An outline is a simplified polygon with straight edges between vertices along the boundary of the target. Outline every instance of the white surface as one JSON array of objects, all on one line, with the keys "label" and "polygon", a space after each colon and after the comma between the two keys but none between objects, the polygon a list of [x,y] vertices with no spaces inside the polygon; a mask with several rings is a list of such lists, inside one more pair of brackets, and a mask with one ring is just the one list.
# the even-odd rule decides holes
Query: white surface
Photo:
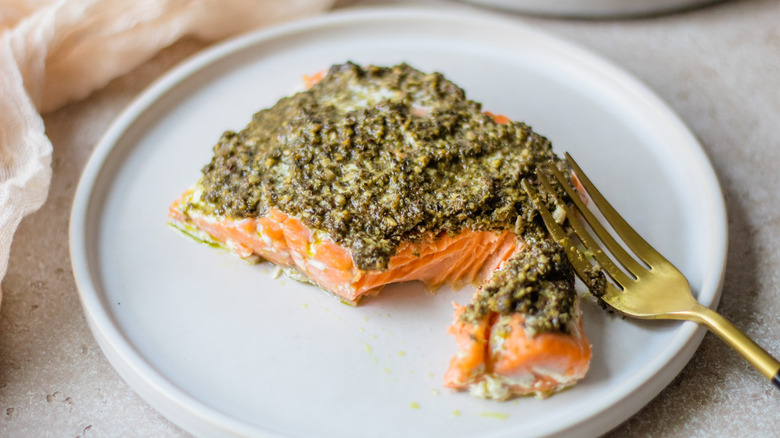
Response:
[{"label": "white surface", "polygon": [[[510,436],[604,432],[639,409],[679,373],[703,335],[692,323],[645,323],[610,317],[590,302],[584,303],[585,329],[595,349],[591,372],[577,387],[544,401],[525,399],[499,404],[441,388],[440,380],[456,344],[444,331],[451,318],[450,301],[468,302],[472,289],[429,295],[416,284],[394,286],[356,308],[344,306],[318,290],[285,278],[273,279],[268,266],[249,266],[236,258],[186,240],[164,226],[167,205],[195,180],[222,130],[243,128],[254,111],[270,105],[297,86],[300,76],[345,61],[384,64],[406,61],[422,70],[441,70],[489,110],[526,121],[552,140],[559,152],[569,150],[629,221],[686,274],[700,300],[709,306],[717,302],[725,254],[725,219],[721,195],[708,162],[694,138],[661,101],[631,77],[596,57],[560,41],[492,16],[395,9],[337,14],[241,38],[207,52],[158,81],[117,120],[91,158],[78,190],[71,222],[72,263],[87,318],[106,356],[133,388],[161,412],[196,435],[387,436]],[[506,413],[504,421],[484,413]]]},{"label": "white surface", "polygon": [[717,0],[462,0],[475,4],[528,13],[573,17],[619,17],[663,13],[712,3]]}]

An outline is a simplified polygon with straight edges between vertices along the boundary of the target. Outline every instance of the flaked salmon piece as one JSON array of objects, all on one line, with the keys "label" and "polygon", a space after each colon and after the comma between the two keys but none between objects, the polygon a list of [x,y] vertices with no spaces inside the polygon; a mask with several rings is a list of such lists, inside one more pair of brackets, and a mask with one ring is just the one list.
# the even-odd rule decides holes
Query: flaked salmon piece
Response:
[{"label": "flaked salmon piece", "polygon": [[586,374],[592,352],[584,335],[571,267],[552,242],[523,196],[519,181],[534,177],[536,163],[556,159],[548,141],[523,124],[482,110],[478,103],[466,100],[464,91],[437,73],[427,75],[404,64],[390,68],[346,64],[303,78],[308,91],[280,100],[274,107],[258,112],[245,130],[223,134],[200,181],[169,207],[169,223],[199,241],[228,249],[247,261],[267,259],[295,278],[311,283],[352,305],[366,295],[378,293],[386,284],[417,280],[434,290],[445,283],[455,288],[471,283],[482,284],[469,306],[455,305],[455,320],[448,330],[459,347],[444,378],[446,386],[499,401],[515,395],[546,396],[572,385]]},{"label": "flaked salmon piece", "polygon": [[[545,292],[573,287],[574,281],[570,267],[559,246],[545,241],[531,241],[518,253],[501,264],[493,274],[476,292],[472,303],[467,306],[455,305],[455,318],[448,330],[456,339],[460,350],[452,360],[444,379],[446,386],[462,390],[468,389],[472,394],[482,397],[504,400],[514,395],[533,395],[542,398],[572,385],[585,376],[591,359],[591,347],[583,332],[581,313],[578,300],[572,296],[549,294]],[[563,307],[570,308],[571,312],[557,313]],[[516,300],[522,296],[530,298],[526,300]],[[556,264],[562,264],[561,268],[550,267]],[[542,264],[535,260],[546,260]]]},{"label": "flaked salmon piece", "polygon": [[456,389],[468,389],[475,396],[503,400],[515,395],[533,395],[543,398],[573,385],[586,375],[591,357],[591,347],[583,332],[581,317],[578,308],[575,318],[568,325],[568,333],[543,333],[529,334],[525,328],[525,317],[519,314],[507,315],[489,314],[474,323],[464,322],[462,317],[465,307],[455,303],[455,319],[447,331],[456,338],[459,349],[444,377],[445,386]]}]

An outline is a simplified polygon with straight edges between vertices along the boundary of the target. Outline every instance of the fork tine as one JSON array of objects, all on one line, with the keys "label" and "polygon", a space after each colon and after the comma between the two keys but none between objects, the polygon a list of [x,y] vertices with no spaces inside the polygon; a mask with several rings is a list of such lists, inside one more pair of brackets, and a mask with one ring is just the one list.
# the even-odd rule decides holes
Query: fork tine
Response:
[{"label": "fork tine", "polygon": [[[638,279],[647,269],[637,262],[612,236],[601,224],[592,212],[587,208],[582,200],[572,187],[570,183],[557,168],[551,162],[547,167],[551,172],[572,200],[577,209],[581,214],[585,221],[597,235],[607,249],[624,268]],[[617,234],[622,238],[620,230],[616,229]],[[615,228],[611,220],[607,218],[608,222]],[[596,207],[600,207],[600,203],[596,203]],[[602,201],[605,198],[599,197]]]},{"label": "fork tine", "polygon": [[[523,188],[530,198],[543,220],[546,227],[555,241],[557,241],[563,248],[567,256],[577,275],[586,285],[590,286],[592,279],[593,266],[589,260],[579,251],[563,229],[555,220],[549,211],[539,198],[538,192],[524,179],[521,184]],[[608,302],[617,299],[621,292],[616,289],[611,283],[607,283],[602,295],[598,297]],[[556,203],[560,202],[556,197]]]},{"label": "fork tine", "polygon": [[604,271],[618,284],[624,289],[633,279],[630,278],[621,270],[614,263],[603,251],[597,241],[593,238],[579,219],[575,212],[563,205],[555,194],[556,192],[553,188],[547,176],[542,172],[537,171],[537,176],[547,192],[552,195],[556,204],[560,207],[567,209],[567,218],[570,225],[579,239],[596,260]]},{"label": "fork tine", "polygon": [[588,270],[593,268],[590,262],[579,252],[567,234],[555,220],[549,211],[539,198],[539,194],[525,178],[521,183],[521,185],[532,201],[536,209],[540,214],[547,228],[554,240],[558,242],[564,249],[568,257],[578,276],[585,281],[588,276]]},{"label": "fork tine", "polygon": [[[566,159],[577,177],[596,206],[621,239],[636,255],[639,258],[652,268],[656,264],[670,262],[665,258],[642,238],[617,212],[596,188],[569,153],[565,153]],[[612,247],[608,246],[611,252]],[[603,239],[600,233],[599,237]]]}]

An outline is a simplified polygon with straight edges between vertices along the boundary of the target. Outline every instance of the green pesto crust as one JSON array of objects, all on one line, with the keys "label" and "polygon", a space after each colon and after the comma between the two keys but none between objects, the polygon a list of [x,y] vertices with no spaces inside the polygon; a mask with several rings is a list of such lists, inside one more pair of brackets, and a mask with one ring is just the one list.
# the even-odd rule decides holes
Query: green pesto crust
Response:
[{"label": "green pesto crust", "polygon": [[272,207],[302,220],[309,228],[320,231],[351,251],[356,267],[366,271],[386,269],[389,260],[403,241],[416,241],[427,235],[443,233],[456,234],[462,230],[510,230],[534,241],[521,259],[514,260],[484,289],[467,314],[474,318],[488,310],[502,313],[519,311],[537,314],[539,330],[561,330],[572,316],[574,293],[571,269],[548,238],[522,188],[524,177],[534,182],[536,165],[554,159],[562,169],[565,165],[553,154],[550,142],[520,122],[497,123],[477,102],[467,99],[464,91],[438,73],[424,73],[404,64],[392,67],[362,66],[348,63],[331,67],[320,82],[255,114],[244,130],[225,132],[215,146],[212,161],[204,167],[197,198],[184,208],[197,209],[206,214],[236,219],[261,217]]}]

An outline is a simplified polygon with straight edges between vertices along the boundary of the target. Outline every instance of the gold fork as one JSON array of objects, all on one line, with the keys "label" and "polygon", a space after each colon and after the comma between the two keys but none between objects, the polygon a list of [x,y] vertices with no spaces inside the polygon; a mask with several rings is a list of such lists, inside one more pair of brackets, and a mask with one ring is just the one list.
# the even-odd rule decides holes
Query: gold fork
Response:
[{"label": "gold fork", "polygon": [[[628,253],[599,222],[572,187],[567,179],[552,162],[542,168],[552,174],[571,199],[579,215],[556,196],[557,191],[544,171],[536,172],[546,194],[556,204],[556,209],[565,208],[567,212],[565,217],[577,237],[597,264],[596,270],[600,269],[609,279],[600,297],[603,301],[617,311],[628,316],[645,319],[672,319],[693,321],[704,325],[745,358],[780,390],[780,363],[723,317],[714,311],[700,304],[691,294],[689,283],[682,273],[652,247],[623,219],[594,186],[567,152],[566,158],[576,177],[590,198],[617,235],[634,254],[636,258]],[[594,267],[589,260],[577,247],[547,208],[539,193],[528,181],[523,181],[523,187],[533,202],[553,238],[562,245],[578,276],[587,284],[592,284]],[[601,248],[582,222],[580,216],[623,268],[619,268]]]}]

